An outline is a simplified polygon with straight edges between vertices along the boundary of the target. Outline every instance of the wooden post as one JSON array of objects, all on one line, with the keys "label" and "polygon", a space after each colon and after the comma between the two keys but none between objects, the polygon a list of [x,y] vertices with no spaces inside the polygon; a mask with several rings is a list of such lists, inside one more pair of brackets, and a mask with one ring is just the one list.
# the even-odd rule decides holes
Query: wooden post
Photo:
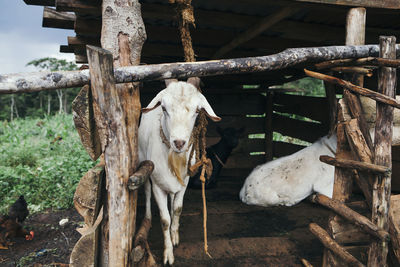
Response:
[{"label": "wooden post", "polygon": [[273,103],[274,93],[272,92],[267,92],[266,99],[266,110],[265,127],[265,131],[264,129],[265,135],[265,157],[267,162],[272,160],[273,158],[273,131],[272,127],[273,107]]},{"label": "wooden post", "polygon": [[[393,116],[393,107],[388,106],[383,104],[377,103],[377,114],[375,130],[375,164],[391,167],[391,152],[392,138]],[[374,182],[373,191],[372,214],[372,220],[378,227],[387,231],[389,230],[389,209],[391,190],[391,174],[387,175],[378,175]],[[378,92],[382,93],[394,98],[396,87],[396,69],[388,67],[380,67],[378,77]],[[388,242],[374,242],[371,246],[369,254],[369,259],[368,266],[386,266],[388,249]],[[380,36],[380,57],[394,59],[396,58],[395,45],[397,39],[393,36],[390,37]]]},{"label": "wooden post", "polygon": [[336,94],[335,85],[332,84],[327,82],[324,82],[325,91],[329,109],[329,135],[333,134],[336,129],[337,117],[337,101]]},{"label": "wooden post", "polygon": [[[365,8],[352,8],[348,12],[346,20],[346,45],[353,45],[364,44],[365,36],[365,30],[366,12]],[[333,199],[343,202],[345,202],[350,198],[352,191],[352,183],[353,181],[351,172],[342,168],[335,168],[335,178],[333,192]],[[337,146],[336,157],[344,159],[352,159],[352,156],[348,146],[343,124],[339,124],[337,128]],[[344,90],[343,97],[347,103],[352,103],[351,107],[357,107],[351,111],[352,116],[362,119],[361,105],[358,97],[347,90]],[[329,251],[325,250],[323,266],[325,267],[330,266],[339,266],[340,264]],[[343,122],[344,120],[343,116],[341,116],[342,112],[339,112],[338,117],[339,122]],[[329,220],[329,225],[334,219],[333,215]],[[360,78],[358,81],[363,82]],[[372,141],[368,142],[372,145]],[[365,120],[364,122],[366,126]]]},{"label": "wooden post", "polygon": [[[112,53],[94,47],[88,48],[88,58],[90,66],[91,81],[95,105],[98,113],[96,117],[96,125],[101,125],[100,133],[102,141],[102,148],[105,158],[107,181],[107,192],[104,196],[108,200],[103,200],[106,205],[105,210],[108,214],[108,228],[106,219],[102,222],[103,234],[101,241],[101,246],[99,262],[101,266],[126,266],[131,265],[131,258],[132,242],[135,231],[136,209],[137,191],[130,191],[127,186],[129,178],[135,171],[138,164],[138,154],[137,150],[138,144],[137,135],[138,123],[141,109],[138,84],[128,83],[116,85],[113,73],[113,68],[135,65],[139,65],[142,46],[146,38],[145,27],[141,16],[140,3],[136,0],[103,0],[102,7],[102,23],[101,46]],[[103,79],[108,76],[108,80]],[[102,76],[98,76],[101,72]]]}]

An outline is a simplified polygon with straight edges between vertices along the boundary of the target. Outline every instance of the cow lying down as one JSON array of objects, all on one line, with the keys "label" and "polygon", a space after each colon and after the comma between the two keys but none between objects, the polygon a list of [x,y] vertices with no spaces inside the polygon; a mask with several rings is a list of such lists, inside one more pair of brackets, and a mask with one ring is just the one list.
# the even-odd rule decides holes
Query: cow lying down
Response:
[{"label": "cow lying down", "polygon": [[254,169],[246,179],[244,184],[240,192],[240,198],[242,202],[251,205],[256,205],[268,207],[280,205],[291,206],[299,202],[311,194],[317,192],[332,197],[334,178],[334,167],[319,161],[320,155],[325,155],[334,156],[337,144],[336,134],[330,137],[323,137],[311,145],[291,155],[274,160],[258,166]]}]

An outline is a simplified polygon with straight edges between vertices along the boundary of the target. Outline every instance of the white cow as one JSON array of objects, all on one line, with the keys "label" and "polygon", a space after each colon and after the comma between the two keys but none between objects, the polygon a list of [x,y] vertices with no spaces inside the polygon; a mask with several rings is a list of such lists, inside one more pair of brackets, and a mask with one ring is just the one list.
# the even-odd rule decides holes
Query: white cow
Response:
[{"label": "white cow", "polygon": [[334,178],[334,167],[321,162],[319,159],[320,155],[325,155],[334,156],[337,144],[336,134],[329,137],[323,137],[311,145],[291,155],[274,160],[258,166],[254,169],[246,179],[244,184],[240,192],[240,198],[242,202],[251,205],[256,205],[268,207],[280,205],[291,206],[299,202],[314,192],[316,192],[332,197]]},{"label": "white cow", "polygon": [[[159,209],[164,239],[164,264],[168,263],[172,265],[174,261],[173,245],[179,245],[179,219],[182,209],[184,196],[189,179],[187,169],[191,145],[190,140],[192,132],[198,113],[201,109],[205,110],[208,117],[215,121],[221,120],[214,112],[206,99],[197,88],[200,82],[199,78],[189,78],[187,82],[171,81],[165,89],[159,92],[146,108],[142,109],[141,123],[139,129],[139,161],[150,160],[156,164],[150,180],[145,184],[146,202],[146,210],[145,217],[151,221],[151,187]],[[168,209],[168,195],[170,196],[171,204],[170,213]]]}]

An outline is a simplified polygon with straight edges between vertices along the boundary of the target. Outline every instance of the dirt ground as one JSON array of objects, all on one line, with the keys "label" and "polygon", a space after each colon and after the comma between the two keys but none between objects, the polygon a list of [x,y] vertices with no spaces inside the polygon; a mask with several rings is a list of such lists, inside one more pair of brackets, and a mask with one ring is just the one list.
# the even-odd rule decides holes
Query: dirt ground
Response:
[{"label": "dirt ground", "polygon": [[[315,237],[308,231],[309,222],[315,222],[325,228],[329,211],[307,201],[293,207],[282,207],[266,208],[243,205],[239,200],[238,195],[243,179],[221,177],[218,188],[207,191],[208,215],[208,239],[209,251],[212,257],[205,256],[203,249],[202,208],[201,192],[197,190],[188,190],[185,197],[181,221],[180,236],[181,244],[174,250],[175,260],[175,266],[301,266],[301,258],[307,259],[315,266],[320,266],[323,251],[323,247]],[[0,250],[0,266],[48,266],[52,264],[68,263],[71,250],[80,236],[75,229],[82,224],[82,218],[72,209],[61,211],[40,213],[29,216],[25,223],[26,228],[35,232],[35,238],[31,241],[20,239],[8,250]],[[152,207],[153,219],[153,225],[149,234],[149,242],[157,262],[162,263],[163,241],[157,207],[154,202]],[[138,225],[143,217],[144,205],[143,192],[140,192],[138,210]],[[59,226],[59,221],[64,218],[69,218],[69,223],[63,227]]]}]

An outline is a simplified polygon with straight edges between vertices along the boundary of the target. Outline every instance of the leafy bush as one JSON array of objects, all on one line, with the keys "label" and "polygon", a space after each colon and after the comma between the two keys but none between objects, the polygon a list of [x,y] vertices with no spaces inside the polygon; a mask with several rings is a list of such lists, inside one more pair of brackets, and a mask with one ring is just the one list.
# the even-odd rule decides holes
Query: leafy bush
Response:
[{"label": "leafy bush", "polygon": [[95,164],[87,154],[82,145],[73,124],[72,115],[64,114],[59,114],[51,117],[18,119],[10,122],[0,120],[0,214],[6,213],[8,206],[14,202],[20,195],[24,195],[28,203],[31,212],[40,211],[48,208],[61,209],[71,207],[74,193],[76,186],[83,174],[87,172]]}]

